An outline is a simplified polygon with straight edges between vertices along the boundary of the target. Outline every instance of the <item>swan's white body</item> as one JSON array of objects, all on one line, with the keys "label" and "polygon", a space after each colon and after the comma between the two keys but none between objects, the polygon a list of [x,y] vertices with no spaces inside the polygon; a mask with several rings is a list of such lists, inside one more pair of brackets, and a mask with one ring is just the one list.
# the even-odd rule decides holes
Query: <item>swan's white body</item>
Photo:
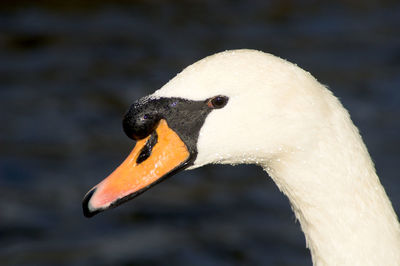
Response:
[{"label": "swan's white body", "polygon": [[315,265],[400,265],[400,228],[396,215],[386,194],[375,172],[374,166],[357,129],[353,124],[347,112],[329,90],[319,83],[309,73],[286,61],[271,55],[251,50],[235,50],[208,57],[188,67],[163,87],[154,93],[152,97],[179,97],[194,100],[202,100],[219,94],[229,96],[229,102],[225,107],[210,114],[202,127],[197,145],[198,155],[192,169],[210,163],[236,164],[243,163],[255,163],[263,167],[290,201],[293,210],[302,227]]}]

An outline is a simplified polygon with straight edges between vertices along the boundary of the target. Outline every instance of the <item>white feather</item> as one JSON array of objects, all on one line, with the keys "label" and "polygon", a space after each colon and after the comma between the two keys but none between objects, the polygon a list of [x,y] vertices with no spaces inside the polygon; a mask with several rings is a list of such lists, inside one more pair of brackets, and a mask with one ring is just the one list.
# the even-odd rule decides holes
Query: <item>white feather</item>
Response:
[{"label": "white feather", "polygon": [[178,97],[196,100],[202,100],[218,95],[225,95],[229,97],[229,102],[224,108],[213,111],[207,118],[201,130],[197,146],[198,156],[192,168],[212,163],[236,164],[245,163],[256,163],[263,167],[290,201],[293,210],[302,227],[315,265],[400,265],[400,229],[398,221],[390,202],[378,178],[367,150],[348,113],[330,91],[308,73],[295,65],[272,55],[252,50],[237,50],[224,52],[206,58],[188,67],[152,95],[158,97]]}]

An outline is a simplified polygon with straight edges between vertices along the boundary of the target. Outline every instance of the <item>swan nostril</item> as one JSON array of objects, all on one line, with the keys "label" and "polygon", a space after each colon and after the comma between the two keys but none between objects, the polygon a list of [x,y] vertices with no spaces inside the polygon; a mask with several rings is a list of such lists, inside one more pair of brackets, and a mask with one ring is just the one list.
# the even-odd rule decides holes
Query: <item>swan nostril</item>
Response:
[{"label": "swan nostril", "polygon": [[158,141],[158,136],[155,130],[151,134],[150,138],[147,141],[145,145],[140,152],[139,156],[137,158],[136,163],[139,164],[146,160],[151,155],[153,148]]}]

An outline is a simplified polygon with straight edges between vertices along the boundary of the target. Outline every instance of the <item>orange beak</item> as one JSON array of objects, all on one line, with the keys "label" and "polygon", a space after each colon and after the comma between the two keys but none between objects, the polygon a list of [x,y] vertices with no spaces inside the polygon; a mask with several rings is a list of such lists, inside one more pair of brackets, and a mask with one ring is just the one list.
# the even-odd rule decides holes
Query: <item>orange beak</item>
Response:
[{"label": "orange beak", "polygon": [[121,165],[110,175],[86,194],[83,202],[84,216],[90,217],[102,211],[116,206],[140,194],[152,186],[163,180],[179,169],[183,168],[189,160],[190,154],[186,145],[174,131],[170,128],[165,120],[161,120],[155,131],[149,136],[137,142],[133,150]]}]

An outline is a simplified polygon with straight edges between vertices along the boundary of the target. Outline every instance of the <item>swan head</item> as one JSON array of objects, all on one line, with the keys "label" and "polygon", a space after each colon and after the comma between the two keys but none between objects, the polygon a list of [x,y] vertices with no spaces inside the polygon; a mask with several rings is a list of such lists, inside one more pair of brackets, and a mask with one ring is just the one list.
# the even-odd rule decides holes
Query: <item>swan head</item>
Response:
[{"label": "swan head", "polygon": [[136,196],[167,177],[183,169],[192,169],[208,164],[231,164],[252,163],[264,165],[287,152],[304,147],[315,140],[313,131],[324,126],[320,124],[329,112],[329,104],[323,100],[329,92],[308,73],[293,64],[272,55],[252,50],[236,50],[224,52],[207,57],[188,67],[153,94],[135,101],[123,119],[123,126],[126,134],[137,141],[135,148],[126,160],[116,171],[86,194],[83,203],[84,214],[89,217],[101,211],[118,205]]}]

